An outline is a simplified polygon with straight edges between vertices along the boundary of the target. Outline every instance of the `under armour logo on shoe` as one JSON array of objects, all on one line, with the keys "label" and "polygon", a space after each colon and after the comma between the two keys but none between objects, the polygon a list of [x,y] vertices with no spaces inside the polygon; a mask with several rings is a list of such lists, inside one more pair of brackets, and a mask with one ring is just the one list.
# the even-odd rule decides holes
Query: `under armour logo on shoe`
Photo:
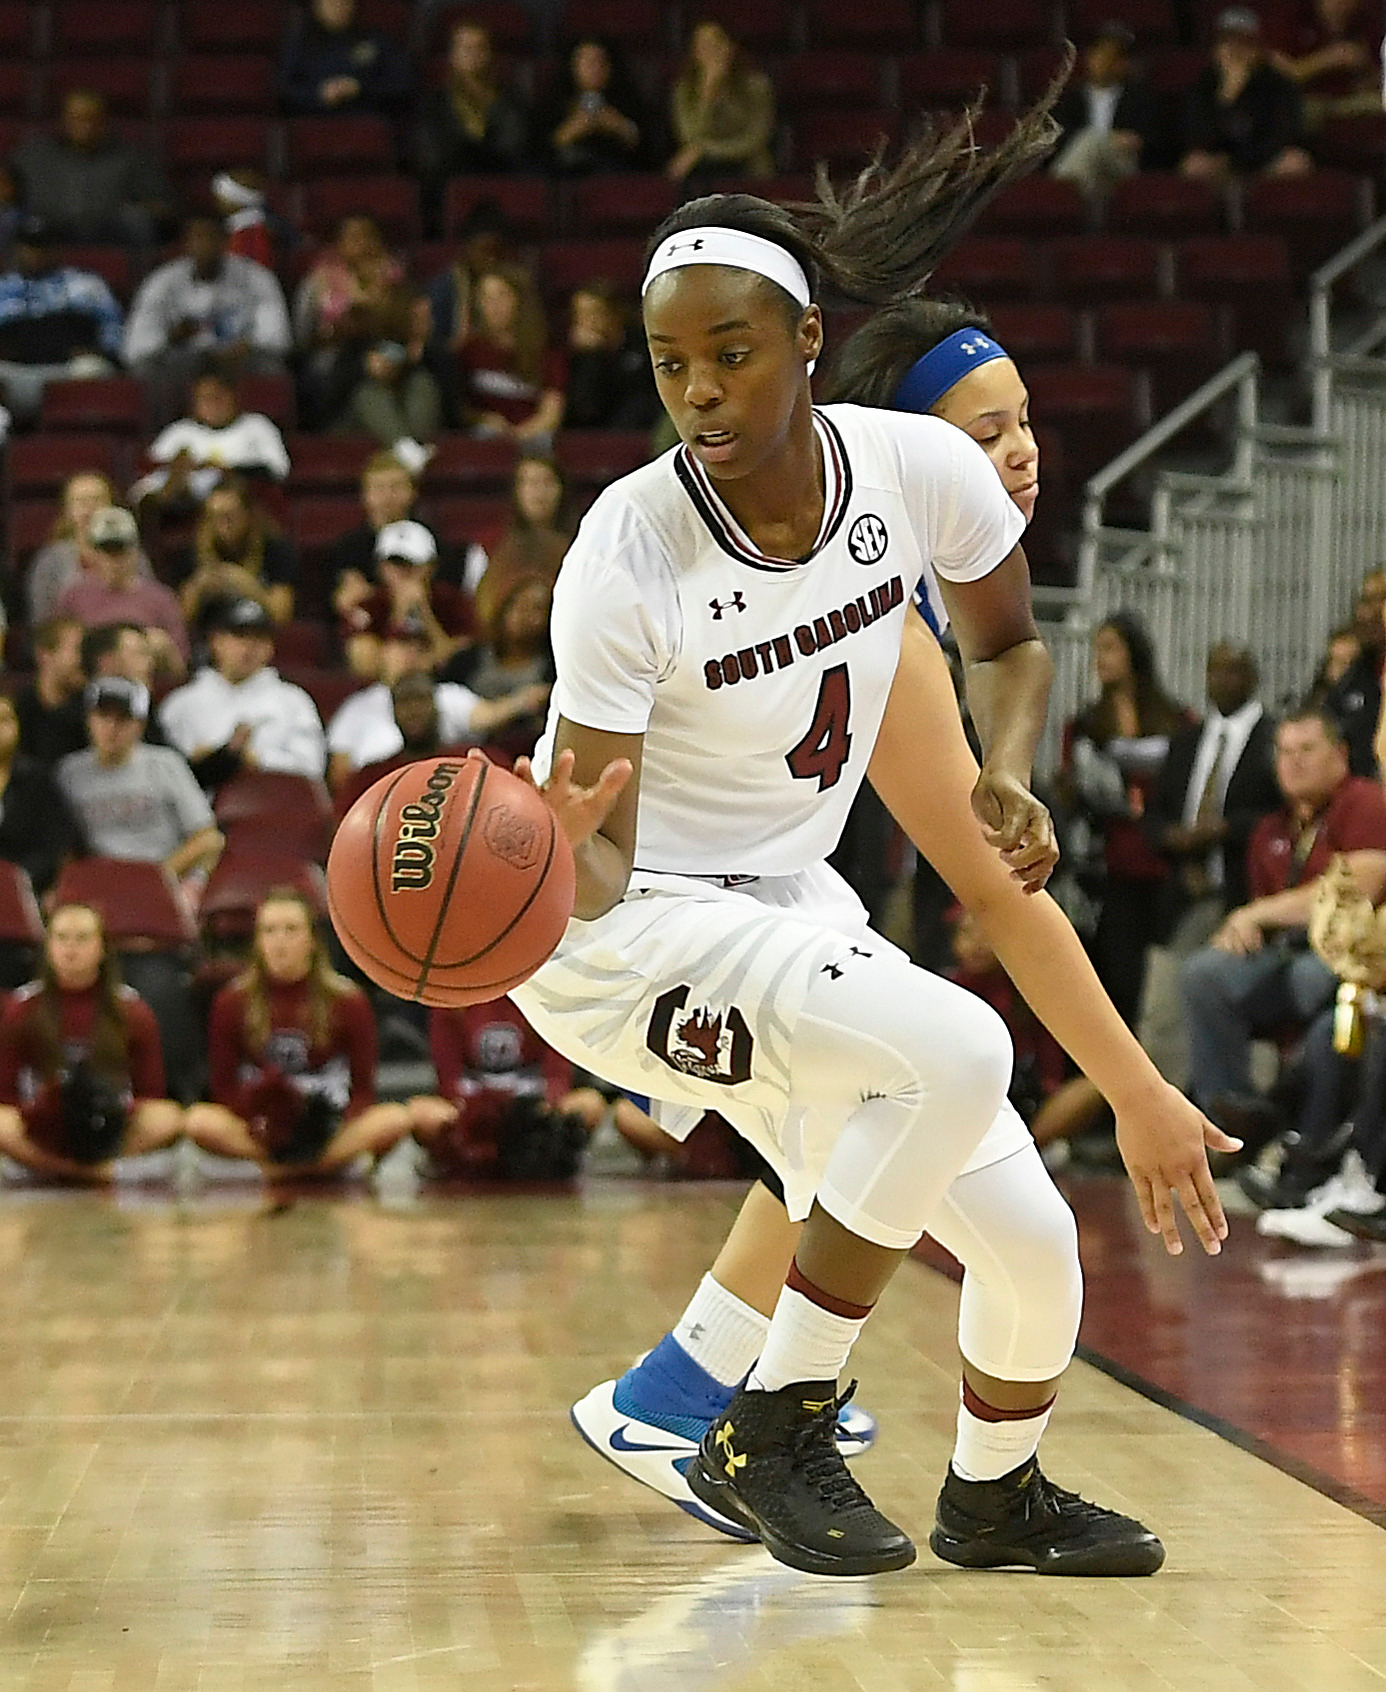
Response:
[{"label": "under armour logo on shoe", "polygon": [[739,612],[744,612],[747,608],[742,591],[736,590],[730,599],[724,600],[714,599],[709,602],[714,621],[721,621],[724,611],[733,609]]},{"label": "under armour logo on shoe", "polygon": [[819,1413],[837,1402],[833,1397],[822,1401],[802,1401],[802,1405],[805,1411],[815,1414]]},{"label": "under armour logo on shoe", "polygon": [[724,1460],[724,1468],[727,1475],[734,1479],[737,1470],[747,1464],[747,1457],[734,1451],[731,1441],[735,1429],[729,1422],[719,1429],[714,1438],[714,1444],[722,1449]]}]

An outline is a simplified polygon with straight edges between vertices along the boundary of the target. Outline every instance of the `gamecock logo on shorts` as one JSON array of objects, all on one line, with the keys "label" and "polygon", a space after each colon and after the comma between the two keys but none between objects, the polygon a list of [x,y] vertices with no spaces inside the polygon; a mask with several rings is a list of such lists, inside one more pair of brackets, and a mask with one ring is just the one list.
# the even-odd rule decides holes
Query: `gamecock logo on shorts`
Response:
[{"label": "gamecock logo on shorts", "polygon": [[749,1080],[754,1040],[744,1015],[734,1005],[720,1012],[705,1004],[688,1005],[692,988],[687,983],[666,992],[657,999],[647,1032],[646,1045],[662,1062],[680,1073],[728,1087]]},{"label": "gamecock logo on shorts", "polygon": [[488,812],[483,825],[483,836],[493,854],[517,869],[528,869],[538,862],[542,847],[539,828],[505,805],[496,805]]}]

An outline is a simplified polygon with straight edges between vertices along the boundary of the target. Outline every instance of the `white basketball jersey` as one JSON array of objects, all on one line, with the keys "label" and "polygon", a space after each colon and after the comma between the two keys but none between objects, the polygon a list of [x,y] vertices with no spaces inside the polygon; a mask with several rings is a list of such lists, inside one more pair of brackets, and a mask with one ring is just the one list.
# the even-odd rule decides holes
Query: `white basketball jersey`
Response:
[{"label": "white basketball jersey", "polygon": [[939,418],[833,405],[814,413],[825,464],[826,506],[818,540],[808,557],[795,563],[763,556],[735,522],[694,456],[681,446],[607,488],[591,507],[563,564],[555,594],[551,629],[557,670],[549,726],[536,758],[538,772],[548,771],[556,716],[600,731],[644,735],[636,869],[693,875],[794,875],[833,851],[869,763],[897,664],[904,618],[918,585],[938,604],[934,573],[956,582],[980,579],[1010,555],[1024,523],[980,446]]}]

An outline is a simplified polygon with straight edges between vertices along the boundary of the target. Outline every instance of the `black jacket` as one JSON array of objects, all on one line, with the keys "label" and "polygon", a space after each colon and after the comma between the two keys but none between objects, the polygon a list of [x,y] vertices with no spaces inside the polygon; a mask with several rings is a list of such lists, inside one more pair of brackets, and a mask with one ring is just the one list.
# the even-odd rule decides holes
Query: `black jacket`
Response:
[{"label": "black jacket", "polygon": [[1250,173],[1262,170],[1287,148],[1304,144],[1304,112],[1296,84],[1266,62],[1253,72],[1236,100],[1225,104],[1218,99],[1219,75],[1215,66],[1207,66],[1188,93],[1185,106],[1183,152],[1195,150],[1228,157],[1234,170]]},{"label": "black jacket", "polygon": [[[1113,130],[1133,132],[1141,137],[1143,151],[1153,143],[1158,134],[1158,110],[1154,94],[1148,84],[1140,78],[1132,78],[1122,86],[1112,124]],[[1089,108],[1086,83],[1078,82],[1066,86],[1055,105],[1053,115],[1063,132],[1056,151],[1060,151],[1074,135],[1090,126]]]},{"label": "black jacket", "polygon": [[[1254,726],[1228,782],[1223,810],[1230,832],[1223,846],[1223,896],[1227,910],[1237,908],[1249,900],[1246,857],[1251,834],[1264,816],[1280,808],[1283,802],[1274,774],[1275,721],[1264,713]],[[1150,843],[1158,851],[1165,828],[1181,824],[1203,724],[1197,723],[1179,727],[1171,738],[1168,754],[1142,820]],[[1178,888],[1178,877],[1171,877],[1171,885]]]},{"label": "black jacket", "polygon": [[43,893],[55,879],[65,857],[78,851],[77,829],[66,802],[49,769],[21,752],[14,759],[9,781],[0,799],[0,857],[25,869],[37,893]]},{"label": "black jacket", "polygon": [[[329,115],[336,112],[393,116],[403,108],[411,93],[412,71],[403,49],[384,35],[352,27],[344,31],[326,31],[311,18],[295,17],[288,24],[279,67],[280,97],[287,112],[298,115]],[[357,98],[336,106],[326,106],[319,91],[325,82],[349,75],[360,85]]]},{"label": "black jacket", "polygon": [[1339,723],[1349,752],[1350,773],[1376,779],[1378,774],[1374,743],[1375,734],[1382,705],[1382,683],[1379,671],[1380,654],[1364,650],[1324,697],[1324,706]]}]

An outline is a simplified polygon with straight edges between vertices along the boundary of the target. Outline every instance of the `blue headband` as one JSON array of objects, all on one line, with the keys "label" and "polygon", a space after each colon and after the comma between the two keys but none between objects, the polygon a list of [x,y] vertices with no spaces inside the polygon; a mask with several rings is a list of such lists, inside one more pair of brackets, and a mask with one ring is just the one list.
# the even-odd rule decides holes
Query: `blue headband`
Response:
[{"label": "blue headband", "polygon": [[1009,357],[1005,349],[978,328],[964,328],[949,335],[912,365],[899,386],[892,403],[894,409],[922,414],[929,412],[937,401],[971,371],[992,360]]}]

